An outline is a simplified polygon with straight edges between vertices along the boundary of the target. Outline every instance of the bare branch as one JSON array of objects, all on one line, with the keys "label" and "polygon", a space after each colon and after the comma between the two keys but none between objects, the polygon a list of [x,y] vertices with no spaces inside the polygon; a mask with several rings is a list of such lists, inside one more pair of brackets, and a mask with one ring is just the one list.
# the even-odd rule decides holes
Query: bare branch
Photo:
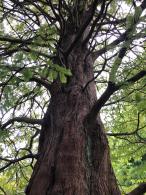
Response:
[{"label": "bare branch", "polygon": [[[121,35],[118,39],[115,40],[111,43],[105,47],[99,50],[94,52],[93,55],[93,59],[95,60],[101,55],[112,49],[113,47],[124,41],[126,42],[124,43],[127,43],[130,41],[131,42],[135,39],[136,39],[140,36],[136,36],[139,34],[137,32],[137,35],[132,34],[134,35],[129,36],[131,32],[132,30],[133,32],[133,26],[137,24],[138,21],[136,20],[137,16],[137,12],[135,10],[135,14],[133,16],[134,20],[132,21],[134,21],[133,25],[132,25],[122,34]],[[119,56],[121,59],[121,55],[122,53],[122,59],[124,56],[123,54],[125,54],[128,48],[127,45],[125,48],[125,44],[124,44],[122,48],[120,49],[122,50],[120,55],[120,53],[119,52]],[[138,7],[141,8],[142,12],[146,7],[146,3],[144,0],[141,5]]]},{"label": "bare branch", "polygon": [[45,79],[40,78],[35,76],[34,76],[28,81],[33,81],[43,86],[47,89],[50,90],[50,83]]},{"label": "bare branch", "polygon": [[2,191],[4,195],[8,195],[7,194],[4,189],[0,186],[0,190]]},{"label": "bare branch", "polygon": [[123,132],[117,133],[107,133],[108,136],[112,136],[116,137],[123,136],[128,136],[136,134],[137,137],[140,137],[138,135],[138,131],[146,127],[146,125],[145,125],[141,127],[139,127],[140,123],[140,113],[143,111],[139,112],[138,111],[137,120],[137,126],[135,130],[131,132],[125,132],[121,133]]},{"label": "bare branch", "polygon": [[33,38],[25,39],[19,39],[14,37],[6,36],[0,36],[0,41],[11,42],[9,43],[18,44],[31,44],[33,40]]},{"label": "bare branch", "polygon": [[22,157],[11,160],[2,158],[0,156],[0,160],[3,160],[8,162],[6,165],[0,168],[0,172],[4,171],[4,170],[13,164],[14,164],[23,160],[28,159],[32,159],[36,158],[37,160],[38,154],[29,154],[27,155],[26,155]]},{"label": "bare branch", "polygon": [[145,76],[146,74],[146,70],[143,70],[141,71],[132,77],[127,80],[126,82],[131,83],[133,83],[139,80]]},{"label": "bare branch", "polygon": [[35,124],[42,125],[42,121],[44,120],[40,119],[33,119],[26,117],[17,117],[13,118],[7,121],[6,123],[2,124],[0,128],[3,129],[4,129],[8,126],[14,123],[15,122],[25,123],[34,125]]}]

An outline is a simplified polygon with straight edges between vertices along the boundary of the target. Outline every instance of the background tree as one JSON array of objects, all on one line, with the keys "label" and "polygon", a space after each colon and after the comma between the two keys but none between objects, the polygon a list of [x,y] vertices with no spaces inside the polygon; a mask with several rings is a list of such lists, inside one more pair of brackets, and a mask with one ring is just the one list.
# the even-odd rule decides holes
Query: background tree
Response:
[{"label": "background tree", "polygon": [[[24,194],[31,195],[84,195],[88,194],[95,195],[117,195],[122,193],[118,186],[118,183],[113,171],[110,158],[107,135],[110,137],[114,170],[121,170],[121,163],[126,163],[125,168],[127,174],[128,166],[134,170],[138,161],[140,166],[145,160],[145,153],[143,149],[145,142],[145,96],[144,92],[145,86],[145,41],[146,19],[145,15],[146,1],[123,1],[109,0],[105,1],[99,0],[84,1],[78,0],[44,0],[32,1],[2,0],[0,4],[1,27],[0,36],[1,45],[0,50],[1,62],[0,66],[1,108],[1,129],[0,133],[1,143],[1,166],[2,176],[0,177],[2,185],[0,189],[4,194],[10,194],[22,193],[22,188],[28,183]],[[142,183],[128,195],[139,195],[146,192],[146,184]],[[132,185],[131,177],[122,178],[122,169],[117,175],[121,184]],[[101,108],[107,129],[105,132],[100,116]],[[5,191],[4,187],[6,178],[10,179]],[[145,178],[138,181],[138,176],[135,181],[140,184]],[[123,158],[123,148],[128,157]],[[31,167],[33,171],[29,180]],[[115,148],[119,151],[118,158]]]}]

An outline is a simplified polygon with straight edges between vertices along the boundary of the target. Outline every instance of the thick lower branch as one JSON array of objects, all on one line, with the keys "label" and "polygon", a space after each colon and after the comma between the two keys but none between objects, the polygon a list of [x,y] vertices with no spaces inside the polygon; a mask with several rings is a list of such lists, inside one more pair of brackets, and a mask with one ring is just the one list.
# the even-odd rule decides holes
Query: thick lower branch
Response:
[{"label": "thick lower branch", "polygon": [[146,71],[144,70],[142,71],[141,71],[136,74],[132,77],[128,79],[124,82],[120,84],[119,85],[109,81],[108,85],[106,89],[99,99],[97,101],[93,106],[88,116],[88,119],[90,119],[94,120],[98,114],[101,109],[109,99],[113,93],[121,89],[124,85],[133,84],[141,79],[146,75]]},{"label": "thick lower branch", "polygon": [[109,82],[107,87],[103,94],[101,96],[93,106],[87,118],[87,120],[91,122],[91,121],[95,121],[96,118],[101,109],[108,100],[113,93],[119,89],[119,86],[114,84],[115,83]]},{"label": "thick lower branch", "polygon": [[146,183],[141,183],[141,184],[129,193],[126,195],[144,195],[144,194],[146,191]]}]

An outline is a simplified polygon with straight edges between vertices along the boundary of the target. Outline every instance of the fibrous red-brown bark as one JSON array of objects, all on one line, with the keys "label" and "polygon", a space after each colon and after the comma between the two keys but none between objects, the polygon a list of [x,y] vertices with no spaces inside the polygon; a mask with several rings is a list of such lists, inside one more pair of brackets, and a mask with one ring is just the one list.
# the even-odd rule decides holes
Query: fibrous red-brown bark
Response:
[{"label": "fibrous red-brown bark", "polygon": [[104,128],[99,116],[94,120],[87,120],[89,114],[91,109],[97,100],[96,94],[96,90],[94,81],[92,82],[84,89],[87,82],[93,78],[93,63],[92,58],[89,54],[87,58],[88,50],[82,48],[78,45],[71,53],[68,59],[68,67],[71,69],[73,76],[69,78],[67,84],[62,84],[58,81],[54,82],[51,87],[51,100],[46,115],[45,115],[39,142],[39,157],[36,164],[30,181],[26,191],[26,195],[119,195],[121,194],[117,186],[117,183],[112,168],[110,160],[108,142],[104,130]]}]

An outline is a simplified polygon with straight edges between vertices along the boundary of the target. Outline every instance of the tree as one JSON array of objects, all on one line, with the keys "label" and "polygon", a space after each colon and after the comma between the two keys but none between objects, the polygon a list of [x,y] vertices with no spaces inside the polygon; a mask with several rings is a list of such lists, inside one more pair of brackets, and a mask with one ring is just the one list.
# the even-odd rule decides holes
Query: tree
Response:
[{"label": "tree", "polygon": [[[1,136],[3,141],[8,137],[10,146],[7,152],[15,150],[15,158],[6,157],[4,150],[2,159],[7,164],[2,163],[2,171],[12,165],[20,162],[25,159],[36,159],[36,161],[31,178],[25,191],[25,195],[84,195],[88,194],[95,195],[121,195],[111,163],[107,137],[104,126],[101,120],[100,115],[101,109],[108,105],[111,107],[124,98],[125,89],[135,86],[135,90],[128,93],[133,93],[142,85],[140,84],[146,74],[145,65],[145,45],[144,41],[145,37],[145,15],[146,1],[140,1],[92,0],[88,1],[74,0],[41,0],[35,1],[25,0],[11,0],[7,1],[3,0],[0,4],[1,24],[3,27],[0,33],[1,49],[0,47],[1,65],[0,75],[1,77],[1,100],[2,104],[1,113]],[[146,190],[146,184],[143,183],[130,193],[130,195],[143,194]],[[39,134],[38,152],[34,154]],[[107,134],[110,135],[117,136],[113,131]],[[128,136],[131,132],[123,133]],[[122,7],[126,7],[125,11]],[[9,116],[11,118],[6,121]],[[20,145],[20,137],[22,141]]]}]

